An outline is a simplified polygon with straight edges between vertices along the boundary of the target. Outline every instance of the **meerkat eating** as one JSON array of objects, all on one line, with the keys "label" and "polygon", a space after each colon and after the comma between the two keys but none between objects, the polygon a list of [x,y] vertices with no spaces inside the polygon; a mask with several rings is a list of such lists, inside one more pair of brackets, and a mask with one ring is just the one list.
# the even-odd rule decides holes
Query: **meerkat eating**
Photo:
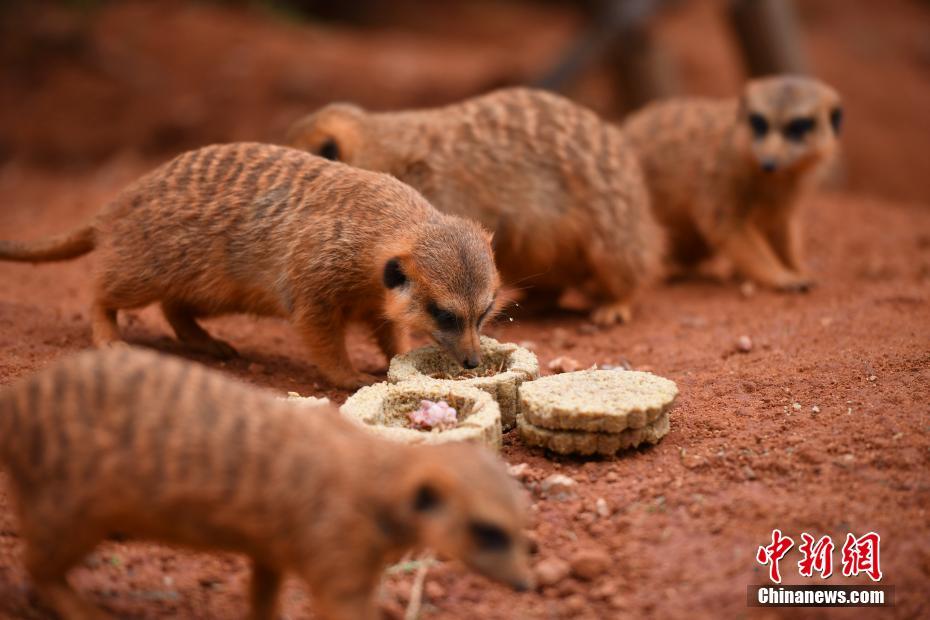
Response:
[{"label": "meerkat eating", "polygon": [[246,554],[252,561],[251,618],[272,620],[283,576],[294,572],[306,582],[321,618],[329,620],[373,620],[378,617],[374,596],[384,567],[412,548],[425,547],[520,590],[530,588],[524,502],[516,483],[492,454],[473,445],[414,446],[382,440],[346,419],[331,406],[311,407],[281,399],[204,367],[179,359],[129,348],[81,353],[0,391],[0,464],[10,475],[25,550],[24,563],[40,600],[68,620],[105,618],[104,613],[80,597],[67,582],[67,573],[114,531],[130,539]]},{"label": "meerkat eating", "polygon": [[516,287],[534,287],[556,292],[574,289],[595,305],[592,318],[603,325],[629,319],[633,293],[659,269],[662,250],[661,231],[649,208],[648,192],[637,160],[621,132],[590,111],[562,97],[542,91],[514,87],[441,108],[385,113],[372,113],[350,104],[330,104],[294,124],[287,139],[292,146],[367,169],[387,172],[418,189],[441,211],[477,220],[494,233],[495,255],[506,285]]},{"label": "meerkat eating", "polygon": [[716,252],[725,255],[742,275],[763,285],[784,290],[806,290],[811,284],[802,255],[800,218],[797,206],[800,195],[809,187],[836,152],[842,116],[841,98],[832,88],[814,79],[791,76],[778,76],[749,81],[740,99],[718,100],[687,98],[657,102],[632,115],[622,127],[639,154],[652,196],[652,207],[670,236],[670,255],[681,265],[690,265]]},{"label": "meerkat eating", "polygon": [[387,175],[360,170],[286,147],[251,143],[210,146],[183,154],[133,183],[88,224],[74,232],[47,240],[30,242],[0,241],[0,259],[36,262],[69,259],[95,250],[97,257],[92,321],[94,345],[103,346],[119,341],[116,310],[136,308],[158,302],[179,339],[196,350],[226,356],[236,353],[229,345],[211,337],[194,319],[234,312],[286,317],[295,325],[325,378],[337,386],[354,388],[377,380],[352,368],[345,345],[345,329],[351,321],[370,325],[387,359],[408,349],[407,336],[411,329],[426,331],[459,363],[474,368],[480,361],[479,329],[494,310],[499,281],[488,234],[475,223],[438,212],[419,193]]}]

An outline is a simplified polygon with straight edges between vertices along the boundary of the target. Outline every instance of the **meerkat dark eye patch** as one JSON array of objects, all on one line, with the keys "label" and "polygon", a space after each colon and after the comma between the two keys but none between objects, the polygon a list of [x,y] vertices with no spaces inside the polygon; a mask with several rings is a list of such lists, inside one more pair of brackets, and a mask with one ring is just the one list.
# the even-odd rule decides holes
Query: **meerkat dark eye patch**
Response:
[{"label": "meerkat dark eye patch", "polygon": [[328,138],[321,146],[318,153],[320,156],[333,161],[338,161],[340,157],[340,150],[338,144],[333,138]]},{"label": "meerkat dark eye patch", "polygon": [[834,133],[838,135],[840,131],[842,125],[843,119],[843,111],[841,107],[837,107],[830,111],[830,123]]},{"label": "meerkat dark eye patch", "polygon": [[816,126],[816,122],[814,118],[808,117],[800,117],[792,120],[787,123],[782,130],[783,134],[788,140],[797,141],[803,140],[807,134],[814,130]]},{"label": "meerkat dark eye patch", "polygon": [[505,551],[509,549],[511,545],[511,538],[509,534],[502,529],[494,525],[480,522],[471,522],[469,525],[470,534],[475,543],[476,547],[483,551]]},{"label": "meerkat dark eye patch", "polygon": [[442,331],[461,331],[463,327],[463,322],[458,315],[450,311],[441,308],[432,301],[427,306],[427,311],[435,322],[438,328]]},{"label": "meerkat dark eye patch", "polygon": [[751,129],[755,137],[758,138],[764,137],[769,131],[769,124],[765,117],[756,113],[750,113],[748,117],[748,121]]},{"label": "meerkat dark eye patch", "polygon": [[407,282],[407,278],[403,271],[399,261],[397,258],[392,258],[385,263],[383,274],[383,283],[389,290],[403,285]]}]

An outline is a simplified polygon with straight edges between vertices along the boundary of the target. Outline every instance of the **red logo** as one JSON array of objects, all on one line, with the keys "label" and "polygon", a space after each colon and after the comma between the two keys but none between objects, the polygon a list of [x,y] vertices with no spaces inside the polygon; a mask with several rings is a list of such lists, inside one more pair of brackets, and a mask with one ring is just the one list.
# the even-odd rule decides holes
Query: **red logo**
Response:
[{"label": "red logo", "polygon": [[[842,550],[842,574],[847,577],[857,576],[861,573],[868,575],[871,580],[878,582],[883,576],[880,566],[880,535],[874,532],[870,532],[858,538],[851,533],[847,534]],[[798,562],[799,574],[803,577],[813,577],[816,571],[823,580],[829,578],[833,573],[833,554],[835,546],[830,536],[826,535],[817,540],[810,534],[805,532],[800,535],[802,543],[797,547],[803,558]],[[788,536],[784,536],[780,529],[774,529],[771,536],[772,540],[769,545],[757,547],[756,561],[760,564],[769,566],[769,579],[775,583],[782,583],[779,563],[794,545],[794,540]]]},{"label": "red logo", "polygon": [[769,579],[775,583],[781,583],[781,577],[778,563],[787,553],[794,544],[794,541],[789,537],[783,537],[779,529],[772,530],[772,543],[764,547],[760,546],[757,551],[756,560],[763,565],[769,564]]},{"label": "red logo", "polygon": [[870,532],[857,539],[853,534],[848,533],[842,549],[842,559],[843,565],[842,572],[844,576],[855,576],[862,572],[866,573],[873,581],[879,581],[883,578],[880,566],[880,535],[874,532]]},{"label": "red logo", "polygon": [[829,578],[833,571],[833,561],[832,556],[835,545],[829,536],[824,536],[815,543],[815,538],[806,532],[801,534],[802,542],[798,548],[804,557],[798,563],[800,576],[812,577],[815,570],[820,573],[822,579]]}]

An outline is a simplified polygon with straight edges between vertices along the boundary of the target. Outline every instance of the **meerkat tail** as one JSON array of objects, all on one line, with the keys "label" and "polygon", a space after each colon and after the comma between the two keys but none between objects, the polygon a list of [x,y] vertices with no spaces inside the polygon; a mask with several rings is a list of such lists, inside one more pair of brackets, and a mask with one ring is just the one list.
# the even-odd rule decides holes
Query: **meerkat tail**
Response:
[{"label": "meerkat tail", "polygon": [[96,242],[95,228],[91,223],[67,233],[39,240],[25,242],[8,240],[0,240],[0,260],[4,260],[24,262],[43,262],[65,260],[75,258],[90,252],[95,248]]}]

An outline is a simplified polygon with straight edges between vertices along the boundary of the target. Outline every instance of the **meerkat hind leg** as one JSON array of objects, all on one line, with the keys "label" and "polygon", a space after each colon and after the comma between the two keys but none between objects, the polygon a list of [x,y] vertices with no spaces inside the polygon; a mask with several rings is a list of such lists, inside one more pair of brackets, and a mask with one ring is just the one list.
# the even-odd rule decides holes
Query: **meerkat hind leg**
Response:
[{"label": "meerkat hind leg", "polygon": [[99,300],[95,301],[91,309],[91,316],[92,338],[94,346],[100,348],[114,346],[123,344],[119,331],[117,319],[117,309],[108,306]]}]

